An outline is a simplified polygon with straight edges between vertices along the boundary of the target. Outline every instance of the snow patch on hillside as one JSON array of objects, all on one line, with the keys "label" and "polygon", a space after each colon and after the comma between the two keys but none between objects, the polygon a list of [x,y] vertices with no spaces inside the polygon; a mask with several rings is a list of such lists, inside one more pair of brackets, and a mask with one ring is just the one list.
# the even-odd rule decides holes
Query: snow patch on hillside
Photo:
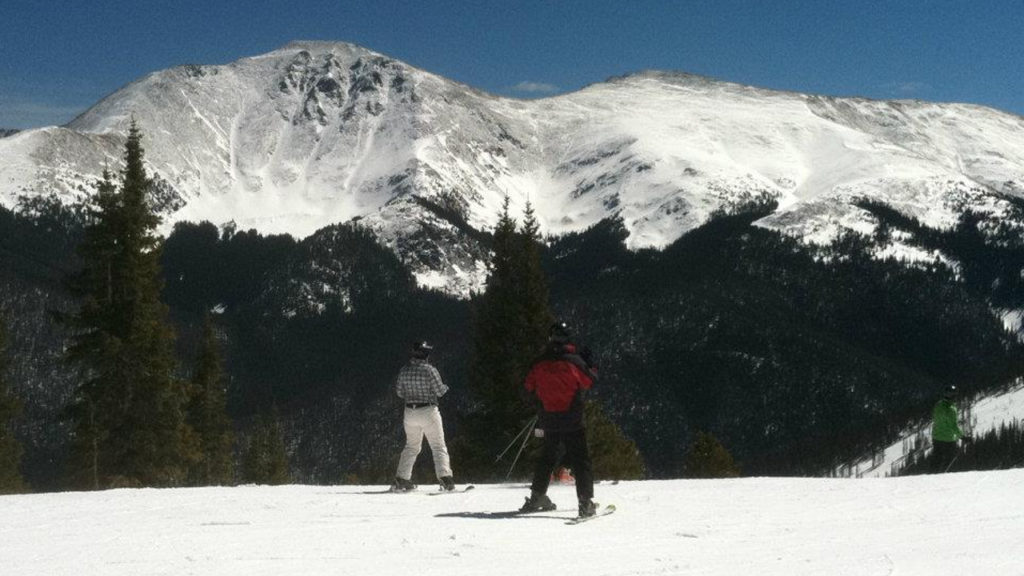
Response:
[{"label": "snow patch on hillside", "polygon": [[1012,333],[1017,334],[1020,338],[1024,339],[1024,310],[1007,310],[1001,312],[999,315],[1006,329]]},{"label": "snow patch on hillside", "polygon": [[[1024,379],[1005,389],[989,396],[983,397],[960,407],[961,419],[960,424],[965,433],[977,437],[997,429],[1004,424],[1011,424],[1016,421],[1024,421]],[[869,457],[837,469],[834,473],[841,476],[868,477],[888,477],[910,453],[921,448],[929,451],[931,421],[927,421],[906,430],[900,439]]]}]

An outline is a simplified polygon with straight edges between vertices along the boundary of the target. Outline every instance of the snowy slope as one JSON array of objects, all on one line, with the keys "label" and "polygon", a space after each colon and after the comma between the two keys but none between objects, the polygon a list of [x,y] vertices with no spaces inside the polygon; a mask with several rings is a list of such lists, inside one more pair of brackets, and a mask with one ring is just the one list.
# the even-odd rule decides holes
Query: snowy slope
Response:
[{"label": "snowy slope", "polygon": [[1017,385],[1006,391],[983,398],[971,404],[969,408],[971,415],[965,428],[975,435],[979,435],[998,428],[1002,425],[1024,420],[1024,381],[1020,381]]},{"label": "snowy slope", "polygon": [[[534,204],[544,234],[581,230],[614,213],[623,216],[632,248],[664,246],[706,220],[713,211],[752,200],[775,199],[781,209],[761,223],[816,241],[828,241],[843,227],[871,230],[872,219],[851,203],[865,197],[883,200],[931,225],[950,225],[968,207],[999,217],[1008,209],[1001,195],[1024,196],[1024,118],[978,106],[837,98],[764,90],[678,73],[644,72],[595,84],[577,92],[539,100],[524,101],[492,96],[356,46],[342,43],[297,42],[270,53],[221,66],[184,66],[150,74],[105,98],[66,127],[25,131],[0,140],[0,204],[12,206],[20,194],[55,194],[69,200],[83,196],[104,166],[117,166],[128,121],[133,115],[144,130],[147,159],[160,187],[167,228],[176,220],[235,221],[240,227],[305,236],[329,224],[359,218],[413,266],[421,281],[459,293],[481,281],[484,269],[458,249],[460,222],[478,229],[492,226],[506,193],[517,216],[528,201]],[[442,258],[426,258],[404,241],[421,233],[440,238]]]},{"label": "snowy slope", "polygon": [[[979,399],[961,407],[961,427],[967,434],[979,437],[1004,425],[1024,421],[1024,381],[1019,381],[1008,389]],[[894,466],[899,464],[922,442],[930,438],[930,422],[925,422],[906,431],[901,438],[871,457],[858,461],[843,469],[836,471],[837,474],[868,478],[883,477],[892,474]]]},{"label": "snowy slope", "polygon": [[[618,504],[617,513],[580,526],[565,526],[570,510],[516,519],[477,519],[472,513],[517,508],[526,490],[522,485],[484,485],[464,494],[429,497],[421,493],[398,495],[361,493],[382,487],[284,486],[162,490],[123,490],[0,497],[0,574],[61,576],[234,575],[470,575],[579,574],[602,575],[673,574],[786,576],[921,575],[1019,576],[1024,573],[1024,470],[886,479],[843,480],[756,478],[722,481],[649,481],[597,485],[597,499]],[[554,485],[550,494],[561,507],[570,508],[575,499],[572,487]]]}]

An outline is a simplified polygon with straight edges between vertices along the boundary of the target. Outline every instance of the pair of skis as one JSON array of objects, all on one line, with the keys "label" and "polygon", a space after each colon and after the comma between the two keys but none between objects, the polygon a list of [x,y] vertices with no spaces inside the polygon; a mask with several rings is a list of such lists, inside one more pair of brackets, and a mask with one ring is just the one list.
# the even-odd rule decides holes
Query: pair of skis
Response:
[{"label": "pair of skis", "polygon": [[452,494],[459,494],[467,492],[475,488],[475,485],[468,485],[463,487],[452,490],[439,490],[428,492],[415,490],[415,488],[407,490],[396,490],[391,488],[384,490],[377,490],[360,492],[360,494],[412,494],[416,493],[434,496]]},{"label": "pair of skis", "polygon": [[[496,518],[510,518],[522,516],[528,516],[545,512],[551,512],[555,510],[537,510],[533,511],[511,510],[511,511],[475,513],[451,514],[454,516],[473,517],[498,519]],[[609,504],[602,507],[597,510],[594,515],[577,517],[568,519],[564,524],[573,525],[587,522],[614,513],[617,508],[613,505]],[[425,493],[429,496],[436,496],[456,494],[463,494],[474,489],[476,485],[468,485],[454,490],[439,490]],[[416,492],[415,490],[403,491],[397,491],[389,490],[382,492],[371,492],[374,493],[393,493],[397,494],[406,493],[412,493]]]},{"label": "pair of skis", "polygon": [[[476,514],[463,514],[459,516],[469,517],[492,518],[492,519],[505,518],[525,517],[535,515],[540,516],[546,512],[554,512],[558,510],[541,510],[531,511],[513,510],[511,511],[482,513]],[[617,508],[613,505],[607,505],[598,509],[594,515],[588,516],[583,516],[567,519],[565,524],[570,525],[574,525],[587,522],[614,513]]]},{"label": "pair of skis", "polygon": [[427,495],[432,496],[446,495],[453,494],[459,494],[467,492],[475,488],[475,485],[466,485],[466,486],[452,490],[440,490],[426,493]]}]

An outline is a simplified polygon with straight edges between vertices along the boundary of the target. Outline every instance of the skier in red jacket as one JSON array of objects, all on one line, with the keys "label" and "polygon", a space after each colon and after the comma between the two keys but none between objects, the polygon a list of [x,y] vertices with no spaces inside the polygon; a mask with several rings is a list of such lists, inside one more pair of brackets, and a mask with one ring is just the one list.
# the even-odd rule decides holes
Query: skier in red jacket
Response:
[{"label": "skier in red jacket", "polygon": [[576,488],[580,517],[592,516],[598,507],[593,501],[593,476],[583,420],[584,392],[589,389],[596,378],[594,371],[570,342],[570,334],[566,323],[558,322],[551,326],[548,344],[544,352],[534,363],[525,380],[525,389],[536,397],[540,404],[536,434],[543,437],[543,450],[535,468],[531,492],[521,510],[526,512],[556,509],[555,505],[546,494],[552,472],[557,460],[559,447],[565,447],[565,462],[572,470],[576,479]]}]

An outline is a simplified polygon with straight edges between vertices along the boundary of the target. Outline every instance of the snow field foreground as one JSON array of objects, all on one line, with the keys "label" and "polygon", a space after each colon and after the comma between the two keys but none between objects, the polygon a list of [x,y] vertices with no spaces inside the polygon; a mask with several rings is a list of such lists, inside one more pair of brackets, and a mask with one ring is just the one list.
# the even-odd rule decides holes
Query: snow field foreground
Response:
[{"label": "snow field foreground", "polygon": [[717,575],[1024,575],[1024,469],[919,477],[864,479],[751,478],[730,480],[601,483],[596,488],[596,501],[617,504],[617,513],[576,527],[563,523],[576,514],[574,488],[554,485],[549,493],[561,510],[525,517],[499,519],[474,517],[472,513],[516,509],[529,490],[523,485],[481,485],[467,493],[429,497],[430,487],[411,494],[363,493],[385,487],[306,486],[123,490],[0,497],[0,572],[3,576],[56,575],[216,575],[220,576],[297,575],[502,575],[553,574],[598,576],[672,574]]}]

